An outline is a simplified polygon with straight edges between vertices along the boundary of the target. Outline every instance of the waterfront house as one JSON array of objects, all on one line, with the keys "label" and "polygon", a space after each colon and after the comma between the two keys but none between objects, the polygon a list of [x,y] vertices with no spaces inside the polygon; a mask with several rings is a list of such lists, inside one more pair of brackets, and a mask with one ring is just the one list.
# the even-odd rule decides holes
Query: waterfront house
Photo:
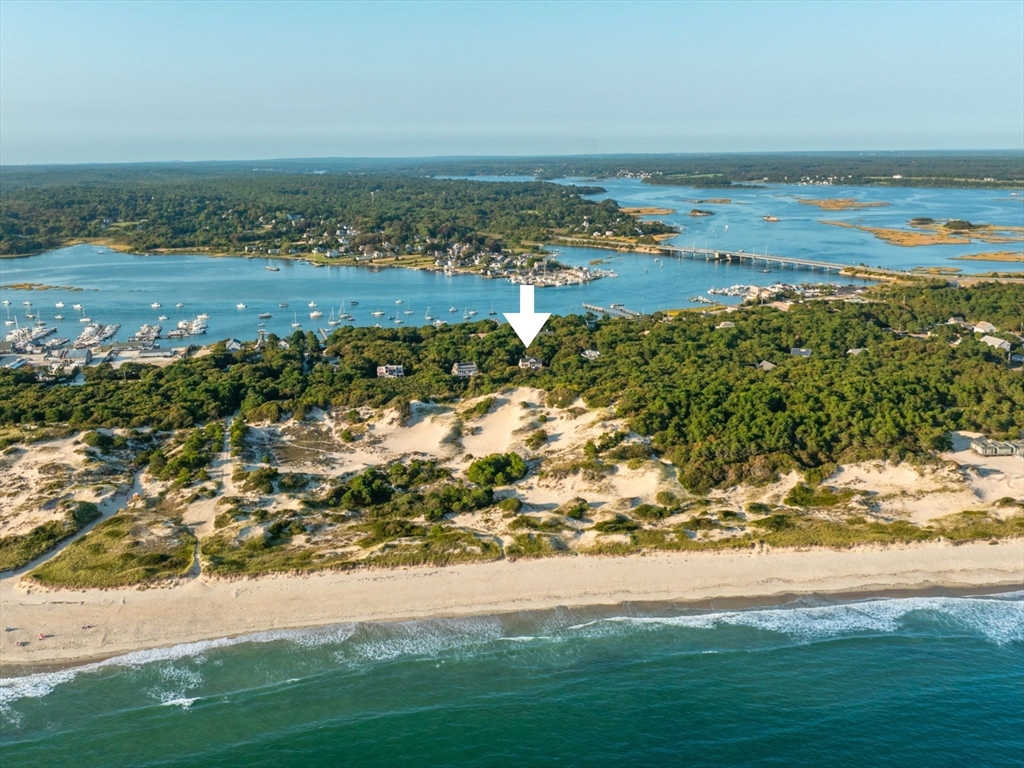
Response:
[{"label": "waterfront house", "polygon": [[981,342],[993,347],[997,348],[1005,352],[1009,352],[1011,348],[1010,342],[999,338],[988,335],[982,337]]},{"label": "waterfront house", "polygon": [[230,352],[236,352],[242,350],[242,342],[234,338],[230,338],[226,341],[225,346],[226,350]]},{"label": "waterfront house", "polygon": [[762,360],[756,367],[765,372],[770,371],[776,368],[776,365],[766,360]]},{"label": "waterfront house", "polygon": [[1017,440],[997,441],[982,437],[972,440],[970,445],[971,449],[976,453],[983,456],[997,456],[1024,455],[1024,440]]},{"label": "waterfront house", "polygon": [[812,353],[812,350],[805,348],[791,348],[790,354],[793,356],[797,356],[807,358],[811,357]]},{"label": "waterfront house", "polygon": [[543,369],[543,363],[539,359],[529,356],[520,359],[518,364],[521,370],[539,370]]},{"label": "waterfront house", "polygon": [[452,365],[451,375],[458,377],[470,377],[475,375],[479,372],[476,364],[471,362],[467,363],[457,362]]},{"label": "waterfront house", "polygon": [[404,365],[399,365],[386,364],[377,367],[377,378],[399,378],[404,377]]}]

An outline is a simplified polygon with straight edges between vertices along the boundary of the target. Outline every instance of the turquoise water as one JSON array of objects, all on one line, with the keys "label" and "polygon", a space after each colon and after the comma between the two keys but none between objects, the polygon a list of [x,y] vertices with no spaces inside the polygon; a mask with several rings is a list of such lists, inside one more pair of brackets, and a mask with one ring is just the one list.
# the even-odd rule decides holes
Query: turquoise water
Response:
[{"label": "turquoise water", "polygon": [[387,624],[358,624],[263,635],[140,653],[83,668],[5,680],[0,685],[0,746],[4,766],[226,766],[501,765],[1019,766],[1024,758],[1024,592],[991,596],[883,598],[848,603],[808,599],[781,606],[730,610],[686,610],[666,604]]},{"label": "turquoise water", "polygon": [[[43,320],[58,326],[58,335],[75,338],[81,329],[73,303],[80,303],[93,321],[123,326],[116,339],[125,340],[144,323],[156,323],[163,313],[165,330],[202,312],[210,316],[207,340],[256,337],[260,313],[271,312],[265,329],[285,336],[295,321],[307,330],[326,327],[331,309],[355,300],[360,304],[349,308],[359,325],[394,326],[393,317],[408,325],[424,324],[426,311],[451,323],[462,322],[466,310],[476,310],[475,321],[518,309],[518,287],[502,280],[397,269],[377,271],[352,267],[314,267],[304,262],[195,256],[135,256],[85,244],[29,258],[0,261],[0,284],[32,283],[84,289],[35,291],[2,289],[0,295],[24,324],[24,301],[31,301]],[[1020,249],[1020,245],[935,246],[908,248],[885,244],[866,232],[820,224],[823,219],[901,227],[913,216],[962,217],[976,222],[1024,226],[1024,201],[1004,191],[978,190],[854,188],[774,186],[762,189],[699,190],[647,185],[633,179],[601,181],[608,194],[623,205],[672,207],[680,212],[662,218],[684,229],[673,244],[773,253],[803,258],[886,267],[957,266],[965,272],[1022,270],[1020,265],[949,260],[953,255],[992,250]],[[688,300],[709,290],[739,284],[825,282],[862,283],[816,271],[774,267],[769,274],[749,265],[672,259],[583,248],[557,248],[561,260],[579,266],[601,258],[619,277],[576,286],[544,288],[537,293],[537,310],[559,314],[581,312],[583,302],[602,306],[617,302],[637,311],[696,306]],[[830,213],[796,202],[797,196],[842,197],[891,202],[889,207]],[[715,216],[697,219],[686,214],[694,206],[715,211]],[[687,201],[728,195],[732,204],[691,203]],[[319,319],[309,318],[311,300],[325,316]],[[763,222],[762,215],[778,215],[779,223]],[[740,298],[718,296],[717,300],[736,304]],[[378,308],[387,313],[381,318],[369,314]],[[279,273],[265,270],[264,266],[279,266]]]}]

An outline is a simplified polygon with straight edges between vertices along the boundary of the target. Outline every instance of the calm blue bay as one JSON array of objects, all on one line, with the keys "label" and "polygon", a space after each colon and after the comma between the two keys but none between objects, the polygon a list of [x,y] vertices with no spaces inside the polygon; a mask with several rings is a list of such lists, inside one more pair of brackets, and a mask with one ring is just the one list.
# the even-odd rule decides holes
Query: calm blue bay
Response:
[{"label": "calm blue bay", "polygon": [[[505,281],[396,268],[376,272],[362,267],[315,267],[303,262],[259,259],[129,255],[90,245],[79,245],[28,258],[0,260],[0,284],[31,283],[81,289],[37,291],[0,289],[0,296],[23,324],[29,300],[42,319],[58,325],[58,335],[77,337],[83,313],[97,322],[122,325],[117,338],[123,341],[144,323],[156,323],[162,313],[165,330],[202,312],[210,316],[207,340],[255,337],[260,321],[273,333],[290,334],[292,322],[302,322],[304,330],[326,327],[330,312],[345,303],[358,325],[425,323],[426,311],[451,323],[462,322],[467,310],[476,310],[475,320],[518,309],[518,287]],[[974,190],[793,187],[744,188],[714,191],[646,185],[634,179],[600,181],[610,196],[623,205],[669,207],[678,212],[661,218],[684,229],[671,244],[762,252],[834,262],[886,267],[957,266],[965,272],[1023,270],[1019,265],[949,260],[954,256],[1021,246],[974,245],[910,247],[891,246],[862,231],[820,224],[823,219],[901,227],[914,216],[966,218],[976,222],[1024,226],[1024,201],[1004,191]],[[604,307],[616,302],[641,312],[693,306],[689,298],[736,284],[758,285],[811,282],[858,282],[820,271],[774,267],[768,274],[748,265],[686,260],[604,250],[560,247],[555,249],[564,262],[583,266],[600,259],[619,276],[576,286],[542,288],[537,295],[537,310],[562,314],[582,311],[583,302]],[[889,207],[830,212],[796,202],[797,196],[854,197],[865,202],[890,202]],[[692,206],[715,211],[715,216],[700,218],[687,215]],[[730,204],[693,203],[727,194]],[[314,302],[325,317],[311,320],[309,302]],[[779,223],[764,222],[764,215],[777,215]],[[274,316],[262,322],[257,315],[268,312]],[[381,318],[370,315],[377,308],[386,312]],[[729,304],[739,298],[716,297]]]}]

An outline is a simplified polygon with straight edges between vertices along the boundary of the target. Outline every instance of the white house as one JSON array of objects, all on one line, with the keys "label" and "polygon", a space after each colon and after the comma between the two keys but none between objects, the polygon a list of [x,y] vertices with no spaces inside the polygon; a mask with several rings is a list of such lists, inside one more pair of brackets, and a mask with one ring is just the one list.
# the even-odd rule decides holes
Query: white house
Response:
[{"label": "white house", "polygon": [[539,359],[531,357],[524,357],[519,360],[519,368],[526,370],[541,370],[543,367],[543,363]]},{"label": "white house", "polygon": [[397,378],[404,377],[404,365],[397,365],[386,364],[377,367],[377,378]]},{"label": "white house", "polygon": [[595,360],[599,358],[601,353],[597,350],[585,350],[581,353],[581,357],[589,361]]},{"label": "white house", "polygon": [[479,372],[476,364],[471,362],[467,363],[456,362],[453,365],[451,372],[452,375],[458,377],[470,377],[475,375]]},{"label": "white house", "polygon": [[756,367],[766,372],[774,369],[778,366],[766,360],[762,360]]}]

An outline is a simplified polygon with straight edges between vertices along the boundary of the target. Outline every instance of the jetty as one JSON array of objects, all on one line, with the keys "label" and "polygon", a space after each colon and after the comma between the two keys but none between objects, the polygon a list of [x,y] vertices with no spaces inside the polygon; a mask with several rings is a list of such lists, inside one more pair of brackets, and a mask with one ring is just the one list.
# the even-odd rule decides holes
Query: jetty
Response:
[{"label": "jetty", "polygon": [[585,303],[582,303],[583,308],[596,314],[600,314],[631,319],[639,319],[643,314],[630,309],[619,303],[614,303],[607,307]]}]

